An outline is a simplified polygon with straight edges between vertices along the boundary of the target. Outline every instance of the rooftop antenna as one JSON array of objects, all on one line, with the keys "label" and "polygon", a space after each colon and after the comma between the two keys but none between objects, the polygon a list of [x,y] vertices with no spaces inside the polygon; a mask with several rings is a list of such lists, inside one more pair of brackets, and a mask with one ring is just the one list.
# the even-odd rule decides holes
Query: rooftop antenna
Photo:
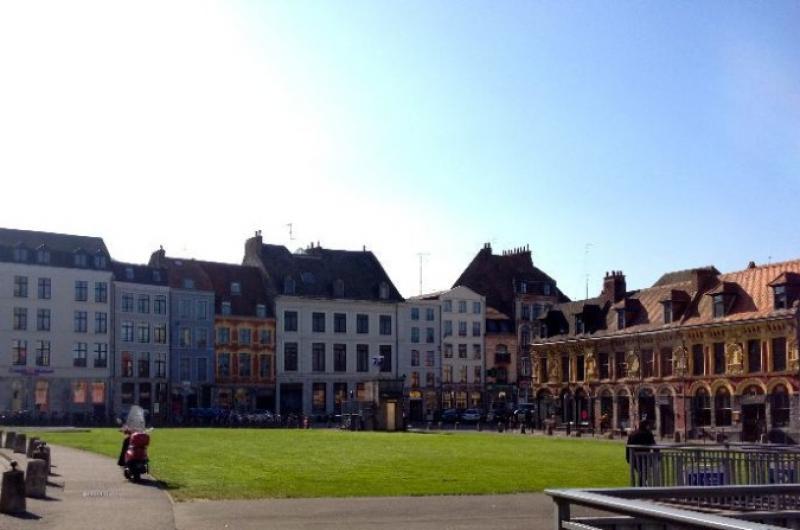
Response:
[{"label": "rooftop antenna", "polygon": [[585,299],[589,298],[588,294],[589,292],[589,276],[588,267],[589,251],[592,244],[590,243],[586,243],[584,253],[584,264],[585,286]]},{"label": "rooftop antenna", "polygon": [[424,258],[430,255],[429,253],[423,253],[421,252],[417,254],[419,261],[419,295],[423,295],[423,266]]},{"label": "rooftop antenna", "polygon": [[289,237],[290,241],[296,240],[295,239],[295,237],[293,235],[293,222],[292,224],[291,222],[284,226],[287,226],[289,230]]}]

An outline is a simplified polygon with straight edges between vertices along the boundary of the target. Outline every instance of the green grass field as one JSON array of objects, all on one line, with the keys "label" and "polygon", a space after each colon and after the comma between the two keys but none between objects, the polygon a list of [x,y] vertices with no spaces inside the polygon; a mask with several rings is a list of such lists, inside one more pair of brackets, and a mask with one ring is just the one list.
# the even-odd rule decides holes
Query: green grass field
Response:
[{"label": "green grass field", "polygon": [[[627,471],[622,444],[606,441],[471,433],[435,434],[352,432],[329,430],[158,429],[153,432],[150,453],[152,474],[167,485],[176,500],[205,499],[247,499],[258,498],[473,494],[533,492],[553,487],[597,487],[626,486]],[[113,429],[98,429],[88,432],[40,434],[46,441],[117,457],[121,440],[121,434]]]}]

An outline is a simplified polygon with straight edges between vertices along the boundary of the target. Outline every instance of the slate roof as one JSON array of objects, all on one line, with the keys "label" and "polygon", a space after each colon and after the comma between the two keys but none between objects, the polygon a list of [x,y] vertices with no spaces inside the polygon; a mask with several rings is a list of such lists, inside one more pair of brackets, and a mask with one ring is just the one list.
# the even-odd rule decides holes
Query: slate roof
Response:
[{"label": "slate roof", "polygon": [[[391,302],[400,302],[404,300],[375,255],[370,250],[356,251],[323,249],[319,246],[307,249],[300,253],[291,253],[285,246],[268,244],[253,245],[260,241],[260,237],[248,240],[245,264],[256,265],[263,268],[267,275],[269,294],[274,295],[284,294],[284,283],[287,278],[294,280],[295,288],[294,295],[303,297]],[[388,298],[380,299],[380,283],[385,283],[388,287]],[[343,293],[335,293],[335,282],[340,280],[343,284]]]},{"label": "slate roof", "polygon": [[140,284],[168,286],[168,273],[167,269],[145,265],[128,263],[116,261],[112,261],[112,270],[115,281]]},{"label": "slate roof", "polygon": [[499,255],[493,254],[490,246],[486,245],[477,254],[453,285],[453,287],[463,285],[486,297],[487,306],[493,307],[506,314],[515,317],[515,281],[521,281],[549,283],[556,289],[556,294],[561,301],[569,301],[567,297],[557,289],[555,280],[533,265],[531,254],[529,250]]},{"label": "slate roof", "polygon": [[[774,309],[773,289],[769,286],[778,278],[800,273],[800,259],[782,263],[750,267],[744,270],[723,274],[718,273],[711,283],[698,289],[698,282],[692,276],[691,271],[700,271],[701,275],[717,269],[707,267],[663,275],[653,287],[627,292],[624,300],[612,305],[599,298],[554,305],[548,313],[540,319],[547,324],[551,335],[545,339],[534,338],[535,343],[555,342],[568,339],[609,337],[717,323],[784,316],[798,313],[797,304],[787,309]],[[580,335],[575,334],[574,314],[583,304],[593,305],[601,302],[598,326]],[[733,294],[733,303],[727,315],[715,318],[713,314],[713,294],[722,292]],[[620,331],[617,326],[617,310],[630,308],[626,315],[626,327]],[[664,323],[664,301],[671,301],[674,313],[672,322]]]},{"label": "slate roof", "polygon": [[208,276],[198,262],[194,259],[190,259],[167,257],[162,249],[153,253],[149,262],[149,266],[165,268],[168,274],[168,283],[171,288],[182,289],[186,289],[184,280],[191,280],[194,285],[193,289],[200,291],[213,291],[213,286]]},{"label": "slate roof", "polygon": [[74,262],[74,255],[77,251],[81,250],[89,256],[88,269],[97,269],[92,261],[92,257],[99,254],[106,258],[106,266],[100,268],[101,270],[110,268],[110,256],[107,248],[102,238],[26,230],[0,228],[0,261],[10,262],[14,260],[14,249],[22,247],[28,250],[28,263],[37,264],[35,251],[41,247],[49,251],[51,260],[46,265],[71,268],[76,268]]},{"label": "slate roof", "polygon": [[[215,295],[215,314],[222,314],[222,302],[231,302],[231,315],[251,317],[256,316],[257,305],[264,305],[266,309],[266,317],[273,317],[274,313],[267,292],[264,275],[257,267],[242,265],[202,261],[195,261],[197,265],[204,270],[211,282]],[[240,294],[233,294],[231,287],[234,282],[238,282],[240,286]]]}]

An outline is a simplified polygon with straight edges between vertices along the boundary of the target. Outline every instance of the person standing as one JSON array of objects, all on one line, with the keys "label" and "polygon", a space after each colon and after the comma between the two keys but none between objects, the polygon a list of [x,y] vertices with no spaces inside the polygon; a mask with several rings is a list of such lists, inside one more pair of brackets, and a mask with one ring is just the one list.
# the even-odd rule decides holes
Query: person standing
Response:
[{"label": "person standing", "polygon": [[[626,445],[626,460],[629,464],[633,455],[633,451],[632,446],[654,446],[656,442],[651,430],[650,423],[646,419],[641,421],[637,429],[631,433],[628,437]],[[639,486],[643,486],[645,482],[642,475],[643,470],[638,467],[641,463],[641,459],[634,459],[633,465],[635,469]],[[639,452],[643,451],[639,448]]]}]

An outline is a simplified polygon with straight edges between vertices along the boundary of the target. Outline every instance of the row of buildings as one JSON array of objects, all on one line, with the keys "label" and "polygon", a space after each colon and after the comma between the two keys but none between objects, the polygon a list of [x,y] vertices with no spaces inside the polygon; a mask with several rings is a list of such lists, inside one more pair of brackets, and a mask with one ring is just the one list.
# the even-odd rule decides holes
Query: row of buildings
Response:
[{"label": "row of buildings", "polygon": [[0,230],[0,411],[105,417],[138,403],[160,420],[179,419],[196,408],[337,414],[345,402],[365,399],[369,383],[379,380],[403,381],[405,414],[415,422],[442,408],[490,408],[535,402],[537,422],[553,419],[578,426],[627,428],[644,417],[654,420],[661,436],[720,429],[748,440],[770,429],[796,433],[798,404],[797,303],[800,293],[800,261],[760,266],[722,275],[713,266],[665,274],[651,287],[630,291],[621,272],[607,273],[599,297],[573,302],[561,293],[555,280],[535,266],[527,246],[496,254],[488,244],[481,249],[449,290],[403,299],[372,251],[330,250],[314,244],[295,252],[263,241],[260,231],[246,241],[242,264],[226,264],[167,256],[163,248],[154,252],[146,265],[114,261],[101,238],[4,229]]}]

